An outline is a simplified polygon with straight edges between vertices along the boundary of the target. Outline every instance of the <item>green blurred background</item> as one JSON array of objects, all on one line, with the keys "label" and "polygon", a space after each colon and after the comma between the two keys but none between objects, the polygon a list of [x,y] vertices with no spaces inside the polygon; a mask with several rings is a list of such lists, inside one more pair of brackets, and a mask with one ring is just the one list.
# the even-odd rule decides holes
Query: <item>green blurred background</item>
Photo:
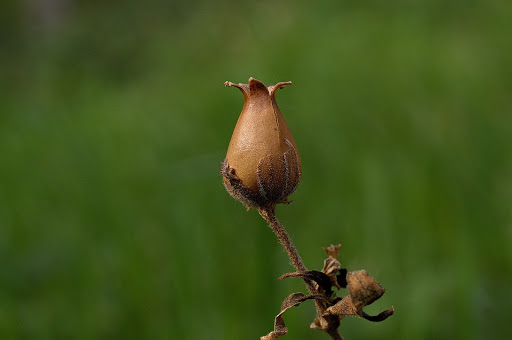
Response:
[{"label": "green blurred background", "polygon": [[[277,210],[309,269],[320,269],[325,256],[321,247],[342,243],[341,263],[350,270],[366,269],[388,292],[365,311],[373,315],[394,304],[397,313],[381,324],[351,317],[342,321],[341,332],[348,339],[503,339],[510,335],[512,267],[512,8],[510,1],[368,1],[363,5],[356,1],[151,1],[6,0],[0,4],[0,264],[0,339],[257,339],[271,330],[282,300],[291,292],[306,290],[299,280],[276,280],[282,274],[293,270],[275,237],[255,211],[247,212],[224,191],[218,171],[244,100],[239,90],[223,87],[223,81],[246,82],[250,75],[268,84],[291,80],[295,83],[278,93],[278,103],[294,134],[303,160],[303,178],[290,206],[280,206]],[[290,330],[287,339],[329,339],[326,335],[308,328],[315,314],[311,300],[284,315]]]}]

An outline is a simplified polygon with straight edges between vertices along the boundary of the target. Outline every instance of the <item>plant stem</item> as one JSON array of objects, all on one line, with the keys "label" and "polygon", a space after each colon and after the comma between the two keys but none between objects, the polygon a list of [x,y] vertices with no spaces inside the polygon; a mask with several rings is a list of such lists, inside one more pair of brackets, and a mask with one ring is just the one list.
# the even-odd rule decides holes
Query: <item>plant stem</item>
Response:
[{"label": "plant stem", "polygon": [[337,329],[334,330],[326,332],[331,336],[331,338],[334,340],[344,340],[340,333],[339,333]]},{"label": "plant stem", "polygon": [[[287,252],[294,266],[298,272],[303,272],[307,271],[307,269],[284,227],[279,222],[275,214],[275,206],[273,206],[268,208],[260,209],[259,210],[260,215],[267,221],[274,232]],[[311,293],[314,294],[316,290],[312,289]]]},{"label": "plant stem", "polygon": [[[277,218],[275,212],[275,204],[264,208],[258,208],[260,215],[267,221],[285,249],[297,272],[305,272],[307,269],[302,260],[297,250],[291,240],[285,228],[281,224]],[[324,305],[319,301],[315,299],[315,301],[318,319],[321,321],[323,319],[322,315],[326,309]],[[326,330],[333,340],[343,340],[343,338],[336,329]],[[304,279],[305,282],[308,289],[311,294],[318,294],[314,283],[310,280]]]}]

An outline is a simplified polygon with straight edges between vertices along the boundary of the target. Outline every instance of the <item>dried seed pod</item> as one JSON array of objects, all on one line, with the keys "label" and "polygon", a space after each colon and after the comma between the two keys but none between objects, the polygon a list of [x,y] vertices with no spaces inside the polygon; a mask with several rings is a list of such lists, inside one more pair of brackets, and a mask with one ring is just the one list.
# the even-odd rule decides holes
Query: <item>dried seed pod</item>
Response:
[{"label": "dried seed pod", "polygon": [[294,138],[277,105],[275,98],[275,91],[292,82],[282,82],[268,88],[261,82],[251,77],[248,84],[236,84],[229,82],[224,83],[226,87],[233,86],[239,88],[244,95],[244,105],[242,111],[235,127],[221,171],[227,191],[236,199],[240,201],[249,208],[256,207],[266,207],[273,204],[288,202],[287,197],[294,192],[299,183],[301,176],[301,161]]}]

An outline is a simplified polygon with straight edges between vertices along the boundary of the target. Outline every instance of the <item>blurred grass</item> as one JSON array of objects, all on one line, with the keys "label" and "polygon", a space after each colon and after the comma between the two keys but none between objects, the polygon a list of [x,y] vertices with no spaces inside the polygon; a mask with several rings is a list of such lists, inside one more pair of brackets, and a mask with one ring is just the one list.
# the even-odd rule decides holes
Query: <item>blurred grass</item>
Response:
[{"label": "blurred grass", "polygon": [[[512,86],[511,5],[504,1],[366,3],[310,2],[166,2],[155,0],[147,2],[68,2],[54,22],[44,18],[33,2],[3,4],[1,64],[2,72],[0,111],[0,237],[0,339],[254,339],[270,331],[281,302],[289,293],[304,289],[300,282],[275,279],[292,268],[274,237],[255,212],[247,212],[224,192],[218,170],[244,99],[237,90],[222,88],[223,81],[244,82],[252,75],[268,84],[291,79],[295,84],[278,94],[279,105],[294,133],[303,161],[303,179],[290,206],[278,208],[278,216],[288,229],[309,269],[320,269],[324,256],[321,247],[342,242],[342,263],[350,270],[365,269],[388,289],[383,298],[367,309],[371,314],[394,305],[397,313],[385,322],[375,324],[352,318],[342,321],[341,333],[348,339],[502,339],[509,334],[512,239]],[[315,313],[311,302],[286,314],[290,339],[327,338],[308,327]]]}]

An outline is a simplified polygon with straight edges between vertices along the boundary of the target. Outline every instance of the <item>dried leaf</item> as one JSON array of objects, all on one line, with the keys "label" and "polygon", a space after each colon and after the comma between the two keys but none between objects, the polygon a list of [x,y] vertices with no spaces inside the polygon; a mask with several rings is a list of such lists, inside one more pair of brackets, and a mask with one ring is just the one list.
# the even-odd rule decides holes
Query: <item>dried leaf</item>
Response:
[{"label": "dried leaf", "polygon": [[328,275],[340,269],[341,269],[341,265],[339,261],[338,262],[339,250],[342,244],[337,244],[339,245],[331,245],[330,247],[324,248],[323,248],[326,253],[327,253],[328,257],[325,261],[324,259],[324,265],[322,271],[323,272]]},{"label": "dried leaf", "polygon": [[376,316],[371,316],[367,314],[363,311],[361,316],[367,320],[374,322],[379,322],[383,321],[389,317],[389,316],[393,315],[394,311],[394,307],[392,306],[391,308],[382,312]]},{"label": "dried leaf", "polygon": [[347,269],[345,268],[341,268],[336,275],[336,281],[339,287],[344,288],[346,288],[348,283],[347,282]]},{"label": "dried leaf", "polygon": [[283,302],[281,308],[281,312],[275,317],[274,330],[265,336],[260,337],[260,340],[274,340],[278,338],[287,334],[288,330],[284,322],[282,315],[289,309],[300,304],[305,301],[311,299],[321,298],[321,296],[313,295],[307,295],[300,293],[294,293],[288,296]]},{"label": "dried leaf", "polygon": [[333,245],[331,243],[331,246],[324,248],[323,248],[324,250],[328,256],[333,258],[338,259],[339,255],[339,251],[341,247],[341,244]]},{"label": "dried leaf", "polygon": [[332,292],[331,288],[333,284],[330,277],[323,272],[314,270],[309,271],[288,273],[283,275],[278,279],[291,278],[301,278],[305,280],[315,281],[323,290],[327,296],[331,296]]},{"label": "dried leaf", "polygon": [[[341,284],[344,282],[343,278],[340,282],[339,277],[340,271],[343,271],[340,262],[338,261],[339,251],[340,247],[341,249],[341,244],[336,245],[332,245],[326,248],[323,248],[328,256],[328,258],[324,260],[324,264],[322,272],[328,275],[332,281],[332,285],[337,287],[337,289],[345,288],[347,284]],[[346,269],[344,269],[344,275],[346,275]]]},{"label": "dried leaf", "polygon": [[341,319],[345,316],[358,316],[370,321],[374,322],[378,322],[383,321],[394,313],[394,307],[391,308],[382,312],[376,316],[372,316],[367,314],[362,310],[360,315],[356,308],[355,308],[350,295],[344,298],[334,305],[330,307],[324,312],[323,317],[327,317],[329,315],[337,315]]},{"label": "dried leaf", "polygon": [[322,322],[317,316],[311,324],[310,323],[310,328],[315,329],[321,330],[325,330],[326,329],[325,320],[322,324]]},{"label": "dried leaf", "polygon": [[328,308],[324,313],[324,315],[328,315],[331,314],[339,316],[341,318],[347,315],[358,315],[357,311],[352,302],[350,295],[348,295],[339,301],[334,305]]},{"label": "dried leaf", "polygon": [[[317,317],[314,320],[310,325],[310,328],[320,330],[326,332],[332,336],[332,334],[336,334],[340,336],[337,330],[340,324],[341,319],[337,315],[331,314],[326,314],[324,313],[321,318]],[[337,337],[335,338],[332,339],[343,339]]]},{"label": "dried leaf", "polygon": [[385,289],[372,277],[364,270],[349,272],[347,275],[348,288],[353,304],[357,311],[360,316],[362,315],[362,308],[372,303],[379,298],[385,293]]},{"label": "dried leaf", "polygon": [[382,312],[376,316],[370,316],[363,311],[364,307],[372,303],[383,295],[385,290],[374,278],[367,274],[364,270],[353,272],[347,274],[348,287],[350,294],[326,310],[323,315],[326,319],[328,315],[337,315],[340,319],[345,316],[350,315],[362,317],[370,321],[377,322],[383,321],[394,313],[394,307],[391,308]]}]

